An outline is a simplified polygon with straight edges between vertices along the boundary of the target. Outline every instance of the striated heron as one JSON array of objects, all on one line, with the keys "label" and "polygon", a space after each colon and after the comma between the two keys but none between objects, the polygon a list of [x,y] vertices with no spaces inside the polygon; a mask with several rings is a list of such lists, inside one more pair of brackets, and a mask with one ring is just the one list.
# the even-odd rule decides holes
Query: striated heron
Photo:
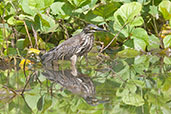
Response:
[{"label": "striated heron", "polygon": [[39,57],[41,58],[43,64],[45,64],[53,61],[54,60],[71,60],[73,66],[75,66],[77,59],[78,56],[82,56],[82,55],[86,54],[92,49],[94,41],[94,33],[98,31],[107,31],[103,29],[98,27],[98,26],[91,24],[89,24],[84,28],[82,32],[68,39],[60,44],[56,47],[52,49]]}]

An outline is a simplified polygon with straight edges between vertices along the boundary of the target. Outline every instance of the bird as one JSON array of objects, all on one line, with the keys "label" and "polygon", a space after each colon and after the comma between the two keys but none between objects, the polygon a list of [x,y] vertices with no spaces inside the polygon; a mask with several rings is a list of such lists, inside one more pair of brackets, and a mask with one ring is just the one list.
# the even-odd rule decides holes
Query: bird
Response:
[{"label": "bird", "polygon": [[72,66],[75,66],[76,62],[78,57],[88,53],[92,48],[94,43],[94,33],[100,31],[102,31],[107,32],[107,31],[93,24],[90,24],[83,28],[82,32],[66,40],[60,44],[56,47],[53,48],[40,56],[42,63],[45,64],[50,62],[50,63],[54,60],[71,60]]}]

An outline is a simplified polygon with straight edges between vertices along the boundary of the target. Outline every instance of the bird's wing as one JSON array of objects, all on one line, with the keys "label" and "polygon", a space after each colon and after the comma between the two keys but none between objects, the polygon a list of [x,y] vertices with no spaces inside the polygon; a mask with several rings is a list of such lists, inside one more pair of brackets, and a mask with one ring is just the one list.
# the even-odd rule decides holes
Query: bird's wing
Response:
[{"label": "bird's wing", "polygon": [[75,53],[79,46],[80,42],[80,38],[79,37],[81,36],[77,35],[75,36],[70,38],[62,43],[55,48],[57,49],[54,49],[55,56],[58,57],[55,59],[63,59],[61,58],[65,56],[67,60],[68,59]]},{"label": "bird's wing", "polygon": [[79,45],[80,41],[80,34],[79,34],[75,36],[70,38],[67,40],[58,45],[57,47],[53,48],[47,52],[43,55],[42,54],[41,59],[43,62],[44,63],[54,60],[63,59],[63,57],[66,57],[66,59],[69,59],[77,49]]}]

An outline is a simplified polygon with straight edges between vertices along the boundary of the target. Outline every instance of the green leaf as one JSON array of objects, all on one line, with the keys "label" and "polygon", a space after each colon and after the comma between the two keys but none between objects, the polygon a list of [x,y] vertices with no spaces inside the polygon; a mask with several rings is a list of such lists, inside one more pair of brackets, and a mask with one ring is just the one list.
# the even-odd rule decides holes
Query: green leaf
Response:
[{"label": "green leaf", "polygon": [[134,44],[132,39],[128,40],[125,41],[123,46],[126,48],[134,48]]},{"label": "green leaf", "polygon": [[[28,95],[28,94],[25,95],[25,99],[27,103],[32,110],[36,109],[38,100],[39,101],[40,98],[40,95],[36,95],[35,93],[34,95]],[[37,93],[38,94],[38,93]]]},{"label": "green leaf", "polygon": [[23,8],[24,12],[33,16],[33,17],[40,11],[50,6],[54,1],[55,0],[21,0],[21,7]]},{"label": "green leaf", "polygon": [[166,1],[166,0],[165,1],[163,0],[159,5],[159,10],[162,14],[163,16],[166,20],[170,20],[171,18],[171,2],[170,1]]},{"label": "green leaf", "polygon": [[147,30],[145,30],[142,28],[137,28],[133,30],[132,35],[132,36],[137,38],[140,39],[144,40],[146,43],[147,45],[149,42],[149,40],[148,35],[146,31]]},{"label": "green leaf", "polygon": [[40,28],[41,32],[45,33],[54,32],[55,32],[55,31],[58,26],[58,24],[56,24],[54,19],[51,17],[44,14],[40,14],[38,15],[40,19],[41,20],[37,19],[37,21],[41,21],[39,22],[40,24]]},{"label": "green leaf", "polygon": [[21,3],[22,8],[24,12],[33,16],[35,16],[36,12],[29,7],[29,0],[22,0]]},{"label": "green leaf", "polygon": [[126,104],[136,106],[140,106],[144,105],[144,99],[138,94],[131,94],[133,93],[126,95],[122,97],[123,102]]},{"label": "green leaf", "polygon": [[132,33],[132,37],[130,37],[134,39],[134,48],[139,51],[140,50],[141,50],[145,51],[147,44],[148,46],[149,40],[148,35],[146,31],[142,28],[138,28],[134,29]]},{"label": "green leaf", "polygon": [[139,51],[145,51],[147,45],[145,41],[141,39],[136,38],[132,38],[134,39],[134,48]]},{"label": "green leaf", "polygon": [[134,59],[134,63],[135,65],[138,64],[142,64],[146,62],[148,58],[147,57],[146,55],[141,55],[143,56],[138,56]]},{"label": "green leaf", "polygon": [[117,56],[122,57],[123,57],[126,58],[124,57],[128,58],[132,58],[138,56],[140,53],[137,51],[133,49],[128,48],[128,49],[123,50],[117,53]]},{"label": "green leaf", "polygon": [[44,98],[45,97],[41,96],[37,103],[37,108],[39,111],[43,109],[42,108],[44,103]]},{"label": "green leaf", "polygon": [[171,58],[165,56],[164,59],[164,63],[167,64],[171,64]]},{"label": "green leaf", "polygon": [[17,52],[15,48],[12,48],[8,47],[8,54],[12,56],[18,55],[17,54]]},{"label": "green leaf", "polygon": [[150,6],[150,9],[149,13],[154,17],[158,17],[158,11],[157,6]]},{"label": "green leaf", "polygon": [[24,48],[24,43],[25,39],[18,39],[16,45],[17,48],[20,49],[24,49],[25,47]]},{"label": "green leaf", "polygon": [[[120,21],[119,21],[120,19],[118,18],[122,18],[126,24],[127,22],[131,25],[134,26],[143,24],[142,21],[141,15],[140,17],[139,14],[140,16],[140,12],[142,9],[142,5],[140,3],[136,2],[130,2],[132,3],[127,3],[121,6],[114,14],[114,18],[116,22],[117,23],[121,25]],[[135,20],[136,20],[136,25],[133,24],[135,24]],[[140,23],[137,24],[137,22],[138,22]]]},{"label": "green leaf", "polygon": [[111,2],[113,3],[104,4],[96,8],[93,12],[94,14],[102,17],[105,19],[109,17],[110,16],[112,16],[114,12],[120,5],[118,2]]},{"label": "green leaf", "polygon": [[171,35],[167,35],[163,40],[164,46],[165,48],[169,48],[171,45]]},{"label": "green leaf", "polygon": [[50,95],[46,94],[44,97],[44,101],[43,112],[45,112],[52,104],[52,97]]},{"label": "green leaf", "polygon": [[52,11],[52,14],[55,15],[61,15],[59,16],[63,17],[61,16],[66,17],[68,16],[73,14],[72,13],[73,7],[69,4],[65,2],[56,2],[54,3],[50,6],[50,7]]},{"label": "green leaf", "polygon": [[68,2],[76,8],[85,6],[86,5],[92,1],[89,0],[67,0]]},{"label": "green leaf", "polygon": [[160,41],[159,38],[152,34],[153,35],[149,36],[149,41],[148,50],[159,49],[160,45]]}]

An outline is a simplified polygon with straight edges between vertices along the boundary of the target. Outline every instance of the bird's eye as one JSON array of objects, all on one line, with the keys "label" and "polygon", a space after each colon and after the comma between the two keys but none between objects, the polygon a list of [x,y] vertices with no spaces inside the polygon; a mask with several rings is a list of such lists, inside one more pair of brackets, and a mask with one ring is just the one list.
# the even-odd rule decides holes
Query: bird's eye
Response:
[{"label": "bird's eye", "polygon": [[91,30],[95,29],[93,28],[95,27],[90,27]]}]

